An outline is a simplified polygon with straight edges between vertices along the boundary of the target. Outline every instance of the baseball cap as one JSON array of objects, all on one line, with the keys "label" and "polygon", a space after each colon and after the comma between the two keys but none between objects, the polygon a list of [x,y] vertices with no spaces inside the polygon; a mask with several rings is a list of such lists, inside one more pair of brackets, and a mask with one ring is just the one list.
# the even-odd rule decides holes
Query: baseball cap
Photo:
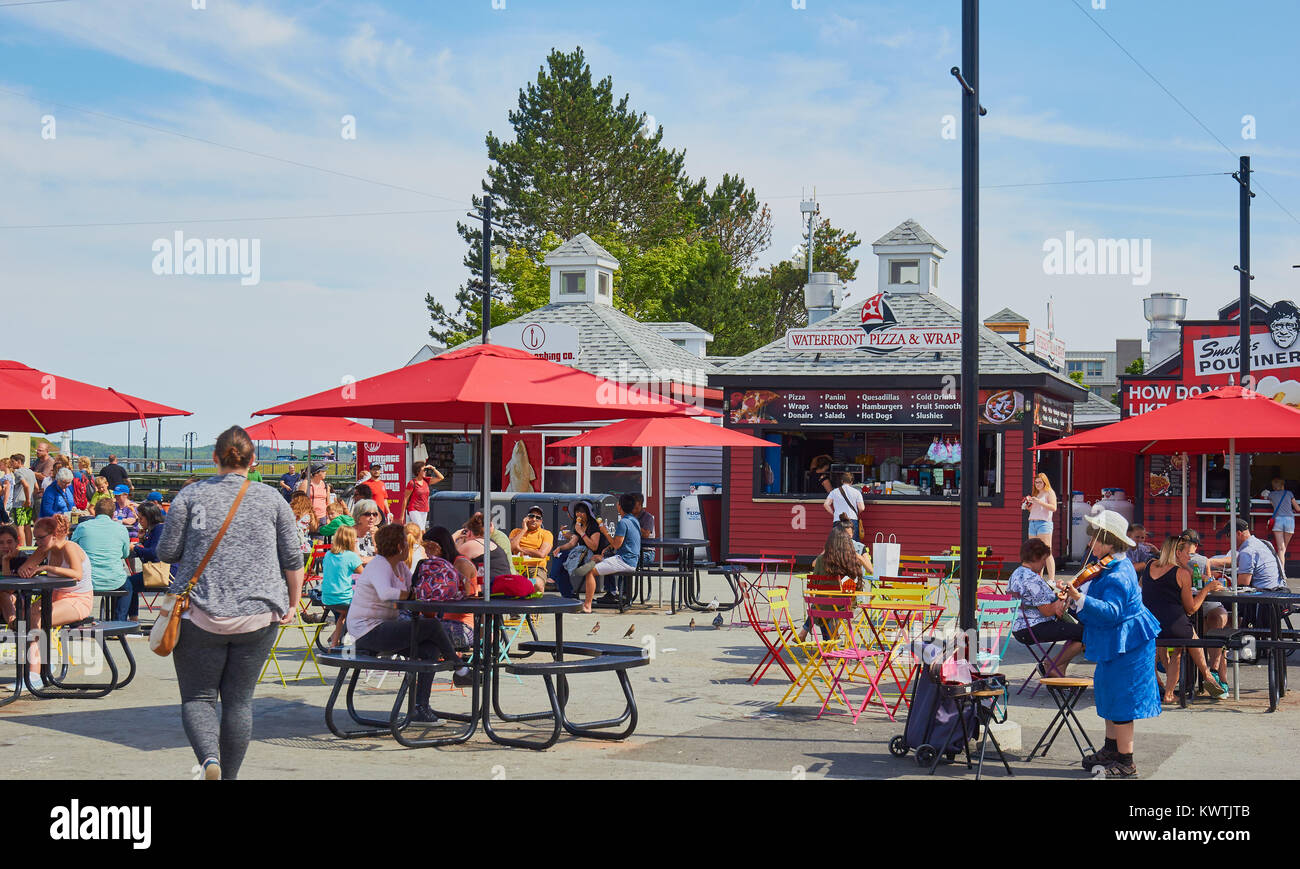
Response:
[{"label": "baseball cap", "polygon": [[[1248,523],[1242,519],[1238,518],[1236,521],[1235,526],[1237,531],[1249,531],[1250,527]],[[1224,538],[1228,536],[1229,529],[1229,525],[1226,525],[1217,532],[1216,536],[1219,538]]]},{"label": "baseball cap", "polygon": [[1184,529],[1179,535],[1179,539],[1189,542],[1199,547],[1202,541],[1201,536],[1195,529]]},{"label": "baseball cap", "polygon": [[162,494],[158,491],[154,490],[155,491],[150,491],[146,497],[147,501],[161,502],[163,498]]},{"label": "baseball cap", "polygon": [[527,511],[526,515],[530,515],[535,514],[540,518],[544,517],[544,513],[542,507],[538,505],[532,505]]},{"label": "baseball cap", "polygon": [[114,495],[130,494],[130,488],[124,484],[120,484],[115,486],[113,490]]},{"label": "baseball cap", "polygon": [[312,475],[323,472],[327,469],[325,464],[313,464],[310,469]]}]

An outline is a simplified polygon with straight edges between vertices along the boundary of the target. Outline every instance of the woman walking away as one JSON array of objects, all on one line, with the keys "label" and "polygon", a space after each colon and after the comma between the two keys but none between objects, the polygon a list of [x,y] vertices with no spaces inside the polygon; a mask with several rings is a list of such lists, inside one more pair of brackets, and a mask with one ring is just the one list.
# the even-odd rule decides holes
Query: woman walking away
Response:
[{"label": "woman walking away", "polygon": [[[253,444],[244,429],[235,425],[219,435],[213,457],[219,474],[184,487],[171,504],[156,551],[160,560],[175,564],[171,593],[179,593],[194,579],[189,608],[183,617],[173,657],[181,696],[183,725],[206,779],[236,779],[251,737],[253,688],[275,638],[277,624],[289,624],[299,603],[303,578],[303,561],[294,516],[285,500],[271,487],[249,485],[246,475],[253,457]],[[200,576],[195,573],[211,548],[212,554]]]},{"label": "woman walking away", "polygon": [[1285,570],[1287,551],[1295,530],[1295,512],[1300,509],[1300,501],[1296,500],[1292,492],[1285,488],[1285,481],[1279,477],[1271,480],[1271,489],[1263,492],[1262,497],[1270,502],[1272,509],[1271,525],[1279,562]]},{"label": "woman walking away", "polygon": [[1049,553],[1046,562],[1047,577],[1049,582],[1055,582],[1055,560],[1050,552],[1054,527],[1053,517],[1058,507],[1058,499],[1045,473],[1039,473],[1034,477],[1031,493],[1022,500],[1022,509],[1029,510],[1029,519],[1028,536],[1042,541],[1048,545]]},{"label": "woman walking away", "polygon": [[1101,565],[1085,596],[1069,581],[1062,585],[1084,628],[1083,641],[1090,659],[1098,662],[1093,676],[1096,713],[1105,720],[1105,742],[1103,748],[1082,760],[1084,769],[1091,772],[1094,767],[1104,767],[1107,777],[1132,777],[1138,775],[1134,759],[1134,719],[1154,718],[1160,714],[1160,693],[1153,664],[1160,623],[1144,605],[1136,572],[1125,554],[1132,545],[1126,518],[1113,511],[1104,510],[1085,519],[1094,529],[1091,550]]}]

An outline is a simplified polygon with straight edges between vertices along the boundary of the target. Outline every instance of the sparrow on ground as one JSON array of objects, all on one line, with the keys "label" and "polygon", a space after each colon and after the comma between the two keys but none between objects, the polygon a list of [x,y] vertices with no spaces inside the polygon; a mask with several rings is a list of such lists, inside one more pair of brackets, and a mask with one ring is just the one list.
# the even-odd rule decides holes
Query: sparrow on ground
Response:
[{"label": "sparrow on ground", "polygon": [[635,624],[631,625],[623,636],[624,640],[625,639],[632,637],[634,633],[635,629]]},{"label": "sparrow on ground", "polygon": [[688,630],[694,630],[696,623],[694,619],[695,618],[692,618],[689,623]]},{"label": "sparrow on ground", "polygon": [[599,631],[600,627],[600,623],[596,621],[590,630],[588,635],[594,635]]}]

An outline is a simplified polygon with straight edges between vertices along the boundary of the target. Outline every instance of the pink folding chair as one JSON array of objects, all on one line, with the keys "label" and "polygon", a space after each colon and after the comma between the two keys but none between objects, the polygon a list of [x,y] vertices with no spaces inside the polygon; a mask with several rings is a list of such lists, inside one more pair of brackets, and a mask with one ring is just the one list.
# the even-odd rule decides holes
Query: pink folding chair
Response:
[{"label": "pink folding chair", "polygon": [[[824,642],[820,631],[815,628],[810,632],[817,646],[819,662],[831,677],[828,690],[818,714],[818,719],[826,713],[831,698],[837,695],[855,724],[874,697],[891,721],[895,716],[880,694],[878,684],[882,672],[879,664],[873,669],[867,663],[886,657],[886,651],[859,647],[853,622],[855,608],[841,596],[832,597],[814,594],[805,594],[807,613],[815,625],[821,623],[827,625],[830,639]],[[860,675],[866,678],[867,691],[860,705],[855,708],[850,702],[844,688],[844,679]]]}]

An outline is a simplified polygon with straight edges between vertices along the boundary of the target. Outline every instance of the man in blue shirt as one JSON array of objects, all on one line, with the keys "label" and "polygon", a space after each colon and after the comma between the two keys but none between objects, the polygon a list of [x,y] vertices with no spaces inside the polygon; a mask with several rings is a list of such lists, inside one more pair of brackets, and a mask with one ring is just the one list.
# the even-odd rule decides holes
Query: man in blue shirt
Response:
[{"label": "man in blue shirt", "polygon": [[[1236,523],[1237,566],[1236,579],[1239,587],[1249,586],[1263,591],[1279,589],[1289,591],[1280,569],[1278,558],[1265,542],[1253,536],[1246,521],[1238,519]],[[1241,623],[1261,627],[1269,627],[1276,610],[1269,605],[1242,603],[1237,606]],[[1231,561],[1230,554],[1209,559],[1211,566],[1228,567]],[[1226,537],[1229,529],[1226,525],[1219,533],[1219,537]]]},{"label": "man in blue shirt", "polygon": [[111,499],[103,498],[96,503],[93,518],[80,521],[74,528],[71,539],[83,549],[90,561],[92,583],[96,592],[122,588],[126,583],[129,573],[126,560],[130,555],[130,534],[126,527],[111,518],[116,505]]},{"label": "man in blue shirt", "polygon": [[635,572],[641,548],[640,524],[633,514],[636,502],[633,494],[622,494],[618,502],[618,520],[614,531],[610,536],[614,552],[609,555],[595,555],[592,560],[580,565],[574,575],[575,587],[585,587],[584,613],[591,613],[596,586],[595,577]]},{"label": "man in blue shirt", "polygon": [[286,501],[290,501],[300,479],[299,475],[296,471],[296,465],[290,464],[288,472],[280,476],[280,481],[279,486],[282,494]]}]

